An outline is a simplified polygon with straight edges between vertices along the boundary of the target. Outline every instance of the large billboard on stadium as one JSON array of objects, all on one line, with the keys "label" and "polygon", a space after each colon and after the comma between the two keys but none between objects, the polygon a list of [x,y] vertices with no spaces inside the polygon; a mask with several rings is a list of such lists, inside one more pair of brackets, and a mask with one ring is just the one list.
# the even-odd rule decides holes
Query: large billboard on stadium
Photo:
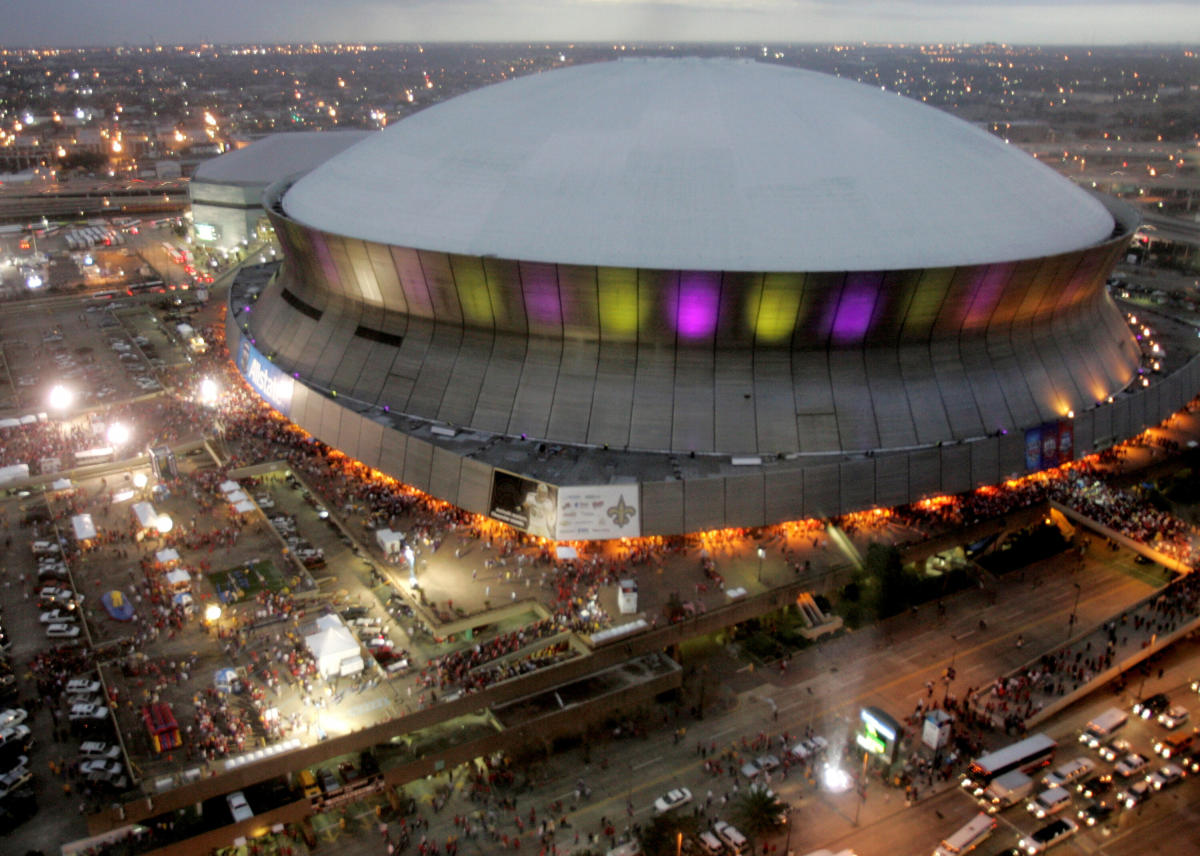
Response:
[{"label": "large billboard on stadium", "polygon": [[641,531],[638,484],[587,486],[558,486],[499,470],[494,470],[489,513],[493,518],[533,535],[559,541],[605,539],[639,536]]},{"label": "large billboard on stadium", "polygon": [[285,415],[290,415],[294,383],[292,378],[269,361],[244,337],[239,346],[237,364],[243,375],[255,390],[274,407]]},{"label": "large billboard on stadium", "polygon": [[535,536],[556,540],[558,489],[552,485],[500,470],[494,470],[489,515],[502,522]]},{"label": "large billboard on stadium", "polygon": [[637,484],[612,485],[559,487],[558,493],[557,536],[559,540],[584,540],[635,537],[641,535],[639,489]]}]

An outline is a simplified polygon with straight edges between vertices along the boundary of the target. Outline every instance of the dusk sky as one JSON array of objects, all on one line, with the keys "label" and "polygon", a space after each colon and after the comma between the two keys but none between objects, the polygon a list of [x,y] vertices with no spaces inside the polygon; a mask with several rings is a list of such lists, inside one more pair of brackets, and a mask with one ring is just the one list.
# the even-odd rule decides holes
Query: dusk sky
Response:
[{"label": "dusk sky", "polygon": [[1079,45],[1195,41],[1200,34],[1200,3],[1195,0],[918,0],[614,0],[192,0],[8,0],[0,42],[8,47],[217,42],[389,42],[482,40],[503,41],[629,41],[912,42],[995,42]]}]

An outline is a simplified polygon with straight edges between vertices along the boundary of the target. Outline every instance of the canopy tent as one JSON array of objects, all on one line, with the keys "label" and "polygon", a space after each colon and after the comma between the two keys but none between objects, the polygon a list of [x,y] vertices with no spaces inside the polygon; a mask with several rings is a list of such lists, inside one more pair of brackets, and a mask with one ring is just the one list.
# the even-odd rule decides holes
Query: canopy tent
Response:
[{"label": "canopy tent", "polygon": [[158,521],[159,515],[151,503],[142,501],[135,503],[130,507],[140,527],[144,529],[154,528]]},{"label": "canopy tent", "polygon": [[240,490],[229,492],[225,495],[226,500],[232,504],[236,504],[247,500],[248,498],[247,494]]},{"label": "canopy tent", "polygon": [[91,514],[77,514],[71,518],[71,522],[74,535],[77,541],[86,541],[96,537],[97,533]]},{"label": "canopy tent", "polygon": [[155,555],[156,561],[163,564],[169,564],[180,560],[180,554],[173,548],[167,548],[156,551]]},{"label": "canopy tent", "polygon": [[560,560],[572,560],[578,558],[578,552],[574,547],[567,545],[556,546],[556,557]]},{"label": "canopy tent", "polygon": [[240,490],[240,485],[235,481],[227,480],[218,485],[221,492],[228,494]]},{"label": "canopy tent", "polygon": [[10,482],[26,480],[30,478],[30,472],[28,464],[15,464],[1,467],[0,468],[0,485],[6,484]]},{"label": "canopy tent", "polygon": [[379,529],[375,533],[377,543],[385,554],[390,556],[399,554],[402,548],[404,539],[402,534],[388,529]]},{"label": "canopy tent", "polygon": [[305,643],[317,664],[318,671],[325,677],[356,674],[362,671],[364,666],[359,643],[337,616],[323,616],[317,623],[317,632],[305,637]]},{"label": "canopy tent", "polygon": [[136,491],[132,489],[123,489],[116,492],[112,495],[112,501],[115,503],[121,503],[130,500],[136,495]]},{"label": "canopy tent", "polygon": [[168,572],[165,576],[165,580],[170,587],[174,588],[185,588],[190,586],[191,582],[191,577],[188,571],[180,568]]},{"label": "canopy tent", "polygon": [[234,510],[240,514],[245,514],[252,513],[256,507],[252,502],[247,499],[239,502],[234,505]]},{"label": "canopy tent", "polygon": [[66,490],[72,488],[72,481],[68,478],[61,478],[52,482],[51,489],[57,491]]},{"label": "canopy tent", "polygon": [[0,428],[4,428],[17,427],[21,424],[19,420],[14,418],[5,418],[0,420]]}]

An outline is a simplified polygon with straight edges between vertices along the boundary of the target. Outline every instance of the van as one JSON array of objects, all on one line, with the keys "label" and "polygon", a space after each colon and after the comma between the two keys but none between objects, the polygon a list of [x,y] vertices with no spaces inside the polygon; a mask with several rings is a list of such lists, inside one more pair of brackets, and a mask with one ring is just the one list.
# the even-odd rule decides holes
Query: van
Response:
[{"label": "van", "polygon": [[697,836],[701,852],[710,856],[721,856],[724,849],[721,841],[710,831],[706,830],[700,832]]},{"label": "van", "polygon": [[718,821],[713,824],[713,830],[717,837],[737,856],[741,856],[748,851],[748,841],[742,833],[730,824],[723,821]]},{"label": "van", "polygon": [[1089,748],[1096,749],[1109,742],[1126,723],[1129,715],[1122,709],[1114,707],[1107,710],[1088,722],[1080,736],[1080,741],[1086,744]]},{"label": "van", "polygon": [[321,790],[313,773],[307,769],[301,770],[298,777],[299,783],[305,797],[320,796]]},{"label": "van", "polygon": [[934,852],[934,856],[957,856],[972,850],[990,836],[997,826],[996,819],[984,813],[980,813],[952,835],[942,841]]},{"label": "van", "polygon": [[1182,732],[1167,736],[1154,744],[1154,751],[1166,759],[1180,756],[1196,743],[1199,729],[1195,729],[1191,732]]},{"label": "van", "polygon": [[1035,817],[1042,819],[1058,813],[1069,805],[1071,798],[1070,793],[1063,787],[1051,787],[1039,794],[1028,803],[1028,809]]}]

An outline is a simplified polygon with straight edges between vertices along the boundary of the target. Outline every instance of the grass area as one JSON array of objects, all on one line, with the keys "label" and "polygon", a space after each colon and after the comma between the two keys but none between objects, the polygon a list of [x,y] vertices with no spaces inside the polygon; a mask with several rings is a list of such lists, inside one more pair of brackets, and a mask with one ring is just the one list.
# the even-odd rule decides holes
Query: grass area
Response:
[{"label": "grass area", "polygon": [[221,600],[227,603],[237,603],[253,596],[262,590],[281,591],[286,585],[286,581],[269,558],[209,573],[207,576]]}]

